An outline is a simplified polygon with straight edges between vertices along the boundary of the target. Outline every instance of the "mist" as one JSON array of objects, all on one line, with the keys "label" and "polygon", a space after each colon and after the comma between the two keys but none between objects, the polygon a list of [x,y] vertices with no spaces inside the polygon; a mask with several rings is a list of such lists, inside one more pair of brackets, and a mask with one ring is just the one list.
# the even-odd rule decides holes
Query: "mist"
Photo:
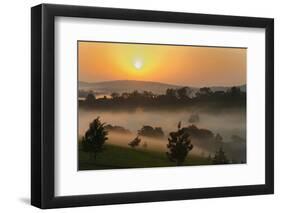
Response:
[{"label": "mist", "polygon": [[[140,108],[136,110],[131,112],[125,111],[112,111],[92,110],[92,111],[80,109],[79,112],[79,136],[83,135],[88,128],[90,122],[94,119],[99,116],[102,122],[104,122],[108,124],[121,126],[131,131],[135,136],[138,130],[142,128],[143,125],[149,125],[155,127],[161,127],[165,134],[165,139],[171,131],[175,131],[180,120],[183,126],[188,126],[192,124],[189,121],[190,116],[195,113],[192,111],[183,110],[175,111],[144,111]],[[241,110],[231,110],[233,111],[228,111],[217,113],[197,112],[200,118],[198,122],[194,123],[197,127],[207,129],[211,131],[216,134],[220,134],[223,138],[224,142],[228,142],[232,135],[237,135],[243,138],[246,138],[246,115],[245,111]]]}]

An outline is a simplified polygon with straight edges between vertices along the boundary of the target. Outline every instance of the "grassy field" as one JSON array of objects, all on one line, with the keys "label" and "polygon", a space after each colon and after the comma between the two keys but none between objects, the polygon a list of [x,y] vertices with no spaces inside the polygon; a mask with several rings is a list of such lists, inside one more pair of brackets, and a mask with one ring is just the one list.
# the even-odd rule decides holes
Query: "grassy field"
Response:
[{"label": "grassy field", "polygon": [[[84,153],[80,147],[79,150],[79,170],[87,170],[110,169],[135,168],[161,167],[175,166],[175,163],[169,161],[165,153],[150,151],[144,149],[138,148],[123,147],[112,145],[106,144],[103,152],[99,153],[96,160],[90,158],[89,153]],[[205,158],[192,155],[188,155],[183,165],[207,165],[211,163]]]}]

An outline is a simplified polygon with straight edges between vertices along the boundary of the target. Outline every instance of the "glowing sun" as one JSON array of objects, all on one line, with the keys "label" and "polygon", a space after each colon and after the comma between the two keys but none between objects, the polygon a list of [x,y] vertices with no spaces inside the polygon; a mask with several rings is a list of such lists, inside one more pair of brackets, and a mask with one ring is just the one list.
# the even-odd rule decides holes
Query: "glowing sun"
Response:
[{"label": "glowing sun", "polygon": [[143,66],[143,61],[140,59],[135,59],[133,62],[134,67],[138,70],[140,70]]}]

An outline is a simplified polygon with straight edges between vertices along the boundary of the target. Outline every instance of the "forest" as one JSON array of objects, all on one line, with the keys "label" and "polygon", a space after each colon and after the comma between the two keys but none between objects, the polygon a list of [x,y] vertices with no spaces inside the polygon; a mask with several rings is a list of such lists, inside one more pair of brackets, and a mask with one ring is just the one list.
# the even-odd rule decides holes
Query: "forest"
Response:
[{"label": "forest", "polygon": [[103,109],[101,110],[112,109],[116,110],[121,109],[128,109],[126,110],[134,109],[141,107],[146,110],[147,109],[167,109],[171,108],[176,109],[195,107],[210,110],[215,110],[219,108],[246,108],[246,92],[241,91],[239,87],[235,87],[231,87],[226,91],[213,91],[208,87],[203,87],[196,91],[188,87],[184,87],[177,89],[167,89],[165,94],[155,94],[149,91],[138,92],[137,90],[130,92],[125,92],[120,94],[115,92],[111,93],[110,96],[105,96],[97,98],[94,91],[88,91],[80,90],[79,93],[85,99],[79,99],[79,106],[83,109]]}]

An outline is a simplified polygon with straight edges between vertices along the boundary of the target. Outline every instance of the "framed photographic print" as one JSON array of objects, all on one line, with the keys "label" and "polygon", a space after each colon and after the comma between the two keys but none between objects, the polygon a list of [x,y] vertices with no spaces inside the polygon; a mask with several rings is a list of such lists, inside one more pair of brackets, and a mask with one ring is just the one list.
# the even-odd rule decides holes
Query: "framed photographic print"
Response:
[{"label": "framed photographic print", "polygon": [[265,194],[272,194],[274,189],[274,20],[269,18],[246,17],[155,11],[43,4],[31,8],[31,43],[32,57],[31,70],[32,81],[31,200],[32,205],[42,208],[52,208],[190,199]]}]

